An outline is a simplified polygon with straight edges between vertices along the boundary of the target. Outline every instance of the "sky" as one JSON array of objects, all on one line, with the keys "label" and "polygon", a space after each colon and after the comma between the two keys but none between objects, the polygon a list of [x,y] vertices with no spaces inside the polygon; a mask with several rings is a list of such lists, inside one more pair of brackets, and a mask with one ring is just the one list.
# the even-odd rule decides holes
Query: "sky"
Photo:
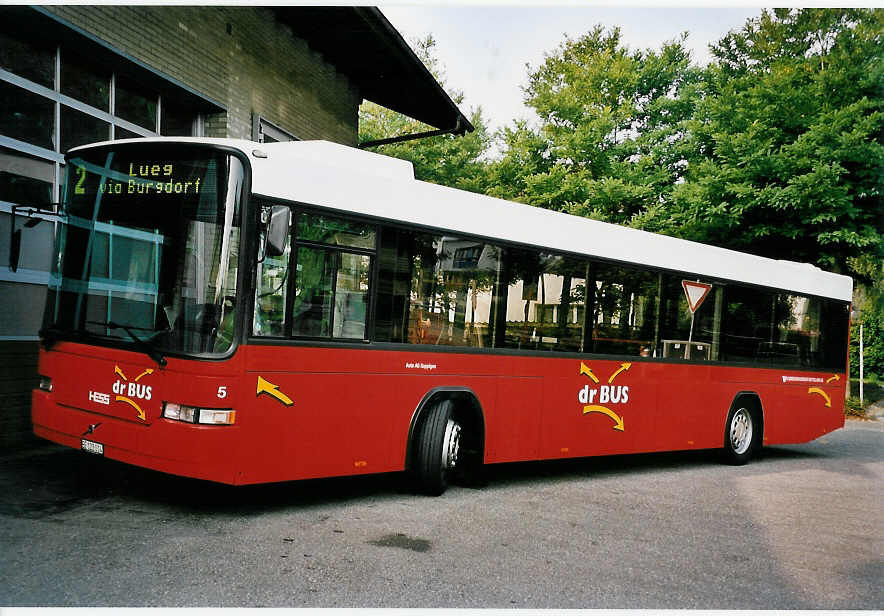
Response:
[{"label": "sky", "polygon": [[472,108],[480,106],[491,131],[510,124],[517,118],[535,119],[530,110],[524,106],[522,88],[527,82],[526,63],[535,68],[542,63],[545,55],[555,51],[566,33],[575,38],[600,23],[606,28],[621,27],[622,41],[631,49],[659,48],[664,41],[675,39],[684,31],[689,31],[687,45],[698,63],[704,64],[709,61],[708,44],[718,40],[731,29],[741,27],[748,18],[758,16],[762,9],[748,6],[714,7],[611,6],[537,5],[381,5],[380,10],[408,42],[431,33],[436,41],[435,53],[440,62],[446,89],[462,91],[465,97],[460,108],[468,117]]}]

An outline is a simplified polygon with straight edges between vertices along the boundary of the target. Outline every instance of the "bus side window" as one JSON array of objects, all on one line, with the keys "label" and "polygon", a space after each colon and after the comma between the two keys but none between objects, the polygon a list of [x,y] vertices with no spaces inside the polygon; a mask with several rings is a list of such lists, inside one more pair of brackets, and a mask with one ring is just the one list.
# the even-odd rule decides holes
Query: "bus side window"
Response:
[{"label": "bus side window", "polygon": [[339,267],[336,274],[335,297],[335,308],[333,324],[333,338],[365,339],[368,293],[368,282],[371,271],[371,260],[369,256],[350,253],[340,253]]},{"label": "bus side window", "polygon": [[501,313],[494,347],[567,352],[580,351],[585,307],[585,261],[551,253],[526,250],[508,249],[505,254],[504,262],[497,288],[497,308]]},{"label": "bus side window", "polygon": [[[696,361],[719,361],[721,357],[721,325],[723,306],[723,286],[717,283],[708,283],[711,287],[705,298],[695,305],[695,310],[691,311],[683,282],[695,282],[686,276],[664,273],[661,282],[662,296],[660,302],[659,350],[664,358],[685,359]],[[700,280],[695,281],[700,284],[707,284]]]},{"label": "bus side window", "polygon": [[295,238],[296,243],[294,293],[291,318],[293,336],[300,337],[365,340],[369,301],[369,283],[372,271],[373,253],[376,249],[377,230],[373,225],[331,216],[300,211],[297,216]]},{"label": "bus side window", "polygon": [[253,327],[253,333],[257,336],[284,336],[287,283],[288,279],[291,247],[290,237],[286,237],[284,253],[278,256],[265,256],[264,260],[257,265],[256,288]]},{"label": "bus side window", "polygon": [[593,263],[593,317],[591,325],[591,345],[587,350],[596,353],[650,357],[655,346],[655,334],[658,285],[658,275],[654,272],[599,262]]},{"label": "bus side window", "polygon": [[295,281],[295,297],[292,317],[293,335],[309,337],[330,337],[348,339],[365,339],[368,299],[368,286],[371,270],[371,256],[309,246],[300,246],[297,251],[297,273]]},{"label": "bus side window", "polygon": [[295,296],[292,316],[293,336],[326,337],[330,335],[331,314],[332,284],[335,267],[334,260],[337,255],[331,250],[302,246],[297,249],[297,268],[295,280]]}]

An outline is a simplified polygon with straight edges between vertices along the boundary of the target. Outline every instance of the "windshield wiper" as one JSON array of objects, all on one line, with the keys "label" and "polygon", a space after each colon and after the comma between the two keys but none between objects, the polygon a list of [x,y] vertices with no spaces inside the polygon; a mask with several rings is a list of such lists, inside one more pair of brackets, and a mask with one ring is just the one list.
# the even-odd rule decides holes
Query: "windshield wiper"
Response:
[{"label": "windshield wiper", "polygon": [[[166,367],[167,361],[160,352],[147,341],[138,337],[129,326],[111,321],[105,322],[91,321],[87,321],[88,324],[92,324],[104,326],[110,329],[123,329],[135,343],[138,348],[152,359],[157,362],[160,367]],[[134,328],[138,330],[143,328]]]}]

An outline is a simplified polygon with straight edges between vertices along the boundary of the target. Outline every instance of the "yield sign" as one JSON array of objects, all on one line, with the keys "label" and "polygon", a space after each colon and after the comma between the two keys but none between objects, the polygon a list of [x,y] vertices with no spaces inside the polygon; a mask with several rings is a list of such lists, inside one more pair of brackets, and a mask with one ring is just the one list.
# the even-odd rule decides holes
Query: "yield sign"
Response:
[{"label": "yield sign", "polygon": [[711,289],[711,284],[697,282],[686,280],[682,280],[682,284],[692,315],[705,299]]}]

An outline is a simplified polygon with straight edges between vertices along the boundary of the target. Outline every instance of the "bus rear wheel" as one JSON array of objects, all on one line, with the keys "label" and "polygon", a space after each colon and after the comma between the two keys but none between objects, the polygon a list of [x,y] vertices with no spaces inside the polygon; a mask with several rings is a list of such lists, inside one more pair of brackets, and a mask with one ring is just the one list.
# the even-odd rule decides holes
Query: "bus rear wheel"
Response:
[{"label": "bus rear wheel", "polygon": [[755,450],[760,433],[760,426],[752,409],[746,403],[736,403],[729,412],[725,428],[724,443],[724,453],[725,461],[731,464],[738,465],[747,464]]},{"label": "bus rear wheel", "polygon": [[463,425],[454,417],[454,403],[450,400],[443,400],[436,403],[428,410],[417,434],[415,469],[419,489],[426,494],[436,496],[441,495],[447,488],[450,480],[459,472],[462,461],[462,451]]}]

